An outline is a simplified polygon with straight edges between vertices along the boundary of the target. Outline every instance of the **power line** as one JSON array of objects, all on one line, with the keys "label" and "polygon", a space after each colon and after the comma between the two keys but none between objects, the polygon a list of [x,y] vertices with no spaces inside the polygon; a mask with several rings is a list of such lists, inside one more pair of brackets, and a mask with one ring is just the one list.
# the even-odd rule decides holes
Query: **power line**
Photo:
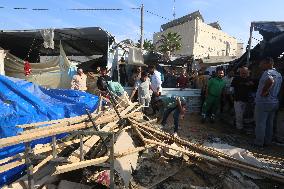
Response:
[{"label": "power line", "polygon": [[124,10],[120,8],[73,8],[71,9],[66,9],[68,10],[83,11],[93,11],[102,10],[111,11],[115,11],[113,10],[117,11]]},{"label": "power line", "polygon": [[146,10],[145,9],[146,12],[158,17],[159,17],[166,20],[170,21],[170,19],[159,15],[150,11]]}]

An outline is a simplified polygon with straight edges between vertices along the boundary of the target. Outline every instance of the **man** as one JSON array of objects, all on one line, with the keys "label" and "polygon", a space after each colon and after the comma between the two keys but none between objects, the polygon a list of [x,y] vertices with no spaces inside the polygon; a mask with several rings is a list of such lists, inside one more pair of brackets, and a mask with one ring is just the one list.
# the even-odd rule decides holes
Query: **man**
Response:
[{"label": "man", "polygon": [[150,84],[151,86],[150,79],[148,77],[148,73],[146,72],[142,72],[141,77],[140,79],[136,81],[134,88],[130,97],[130,101],[133,98],[137,90],[138,90],[138,97],[139,103],[143,106],[149,107],[151,97],[150,92]]},{"label": "man", "polygon": [[166,75],[165,80],[163,83],[163,87],[166,88],[175,88],[177,84],[177,78],[175,74],[176,74],[176,71],[174,67],[172,67],[171,69],[170,67],[169,73]]},{"label": "man", "polygon": [[76,90],[86,91],[87,89],[86,84],[87,76],[84,74],[82,69],[77,69],[77,74],[73,76],[72,80],[71,81],[71,89]]},{"label": "man", "polygon": [[151,78],[151,83],[150,87],[153,92],[151,99],[151,105],[153,110],[153,114],[156,114],[156,111],[159,109],[155,106],[155,102],[160,95],[161,95],[162,89],[161,73],[157,71],[155,66],[154,65],[150,65],[149,68],[149,72],[151,75],[150,80]]},{"label": "man", "polygon": [[173,115],[174,123],[174,136],[177,136],[177,134],[179,126],[179,117],[181,116],[182,120],[184,117],[185,112],[185,108],[186,102],[185,104],[185,99],[181,97],[162,97],[162,98],[158,100],[157,105],[158,107],[163,109],[163,116],[161,124],[164,128],[166,125],[169,114],[174,111]]},{"label": "man", "polygon": [[247,67],[243,67],[239,69],[239,76],[234,78],[231,84],[232,89],[233,87],[234,102],[234,106],[236,123],[236,127],[240,132],[243,128],[243,117],[250,98],[250,95],[253,90],[254,83],[253,82],[250,78],[249,80],[249,71]]},{"label": "man", "polygon": [[100,67],[100,76],[97,81],[97,86],[100,91],[104,91],[105,90],[104,87],[104,83],[102,82],[107,81],[111,81],[110,75],[109,77],[107,74],[107,69],[106,67],[102,67],[101,69]]},{"label": "man", "polygon": [[265,145],[270,145],[272,141],[273,131],[273,122],[275,114],[278,109],[279,103],[278,95],[280,91],[282,80],[282,75],[273,68],[274,62],[272,58],[265,58],[260,62],[260,66],[264,71],[261,77],[259,82],[255,100],[255,120],[256,124],[255,133],[256,137],[254,143],[256,145],[262,147]]},{"label": "man", "polygon": [[215,120],[215,116],[217,111],[218,111],[220,104],[221,97],[223,96],[224,89],[226,84],[224,80],[223,79],[224,75],[224,71],[220,69],[220,70],[217,71],[217,77],[211,78],[208,82],[207,88],[205,94],[206,98],[202,108],[202,123],[204,123],[209,112],[211,113],[211,117],[210,117],[212,124]]},{"label": "man", "polygon": [[108,92],[113,93],[109,95],[114,95],[113,97],[117,99],[118,103],[123,107],[126,107],[130,105],[131,103],[128,98],[127,94],[121,84],[117,82],[111,81],[102,80],[101,87],[101,91],[104,95],[108,95],[107,91]]},{"label": "man", "polygon": [[221,99],[221,105],[220,112],[223,113],[224,113],[224,110],[227,106],[228,108],[228,112],[230,113],[234,105],[233,99],[232,97],[232,93],[231,84],[234,78],[234,71],[230,70],[232,71],[229,71],[227,75],[224,78],[225,83],[226,81],[226,85],[224,91],[224,99]]},{"label": "man", "polygon": [[177,87],[182,88],[180,89],[184,89],[188,87],[189,81],[189,77],[186,72],[186,69],[183,69],[180,76],[178,77],[177,82]]}]

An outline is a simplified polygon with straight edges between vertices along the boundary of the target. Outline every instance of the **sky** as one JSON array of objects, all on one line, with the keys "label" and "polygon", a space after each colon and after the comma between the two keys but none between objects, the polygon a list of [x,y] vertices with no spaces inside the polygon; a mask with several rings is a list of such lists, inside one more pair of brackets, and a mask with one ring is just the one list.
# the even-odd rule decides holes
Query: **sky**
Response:
[{"label": "sky", "polygon": [[[153,33],[160,31],[160,26],[168,21],[173,19],[173,8],[175,4],[176,19],[197,10],[201,12],[206,23],[218,21],[222,28],[222,30],[238,39],[246,45],[249,37],[249,29],[251,21],[283,21],[284,17],[284,0],[188,0],[171,0],[1,0],[0,3],[0,13],[0,30],[34,29],[47,28],[89,27],[98,26],[111,33],[118,41],[129,38],[136,41],[140,38],[140,10],[130,8],[137,8],[144,4],[144,20],[145,38],[152,39]],[[124,10],[118,11],[75,11],[67,10],[73,8],[119,8]],[[42,11],[34,11],[33,8],[47,8],[50,10]],[[25,10],[17,10],[13,9],[18,7],[29,8]],[[260,36],[255,33],[255,38],[260,39]],[[149,12],[155,13],[156,15],[150,14]],[[254,40],[254,44],[258,41]]]}]

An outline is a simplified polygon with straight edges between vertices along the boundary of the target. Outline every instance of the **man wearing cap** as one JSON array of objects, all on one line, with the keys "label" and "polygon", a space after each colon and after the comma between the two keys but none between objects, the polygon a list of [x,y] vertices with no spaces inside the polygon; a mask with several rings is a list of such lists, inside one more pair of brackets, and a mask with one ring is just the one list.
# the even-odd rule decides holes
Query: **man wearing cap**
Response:
[{"label": "man wearing cap", "polygon": [[87,90],[86,83],[87,76],[84,74],[82,69],[77,69],[77,74],[73,76],[71,83],[71,89],[76,90],[86,91]]},{"label": "man wearing cap", "polygon": [[276,111],[278,110],[279,104],[279,99],[278,97],[280,90],[282,82],[282,75],[273,68],[274,62],[272,58],[265,58],[260,62],[260,66],[264,71],[261,77],[259,82],[255,100],[255,120],[256,124],[255,133],[256,137],[254,143],[256,145],[262,147],[265,145],[270,145],[272,141],[273,131],[273,123]]}]

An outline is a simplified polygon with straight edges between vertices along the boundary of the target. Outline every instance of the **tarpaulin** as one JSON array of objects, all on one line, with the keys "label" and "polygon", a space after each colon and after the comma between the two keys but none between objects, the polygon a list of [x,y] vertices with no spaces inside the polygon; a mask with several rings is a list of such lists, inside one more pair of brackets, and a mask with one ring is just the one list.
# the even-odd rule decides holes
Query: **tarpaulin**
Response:
[{"label": "tarpaulin", "polygon": [[[58,89],[47,89],[21,79],[11,78],[0,75],[0,138],[4,138],[16,135],[23,130],[15,126],[18,125],[66,118],[77,116],[85,114],[87,109],[92,112],[96,109],[98,102],[98,97],[85,92],[72,90]],[[0,159],[3,159],[7,157],[12,156],[24,151],[24,144],[20,144],[0,149]],[[24,166],[20,166],[4,173],[0,175],[0,187],[4,184],[11,181],[17,175],[24,171]],[[40,143],[46,143],[51,141],[50,138],[41,139],[31,142],[32,147]]]},{"label": "tarpaulin", "polygon": [[71,85],[70,83],[74,73],[72,70],[77,69],[68,59],[63,48],[60,43],[60,55],[49,60],[49,61],[37,63],[29,63],[29,71],[24,70],[25,65],[26,67],[25,61],[9,53],[6,55],[4,63],[5,65],[5,72],[7,76],[24,79],[37,84],[43,86],[50,88],[59,88],[70,89]]}]

